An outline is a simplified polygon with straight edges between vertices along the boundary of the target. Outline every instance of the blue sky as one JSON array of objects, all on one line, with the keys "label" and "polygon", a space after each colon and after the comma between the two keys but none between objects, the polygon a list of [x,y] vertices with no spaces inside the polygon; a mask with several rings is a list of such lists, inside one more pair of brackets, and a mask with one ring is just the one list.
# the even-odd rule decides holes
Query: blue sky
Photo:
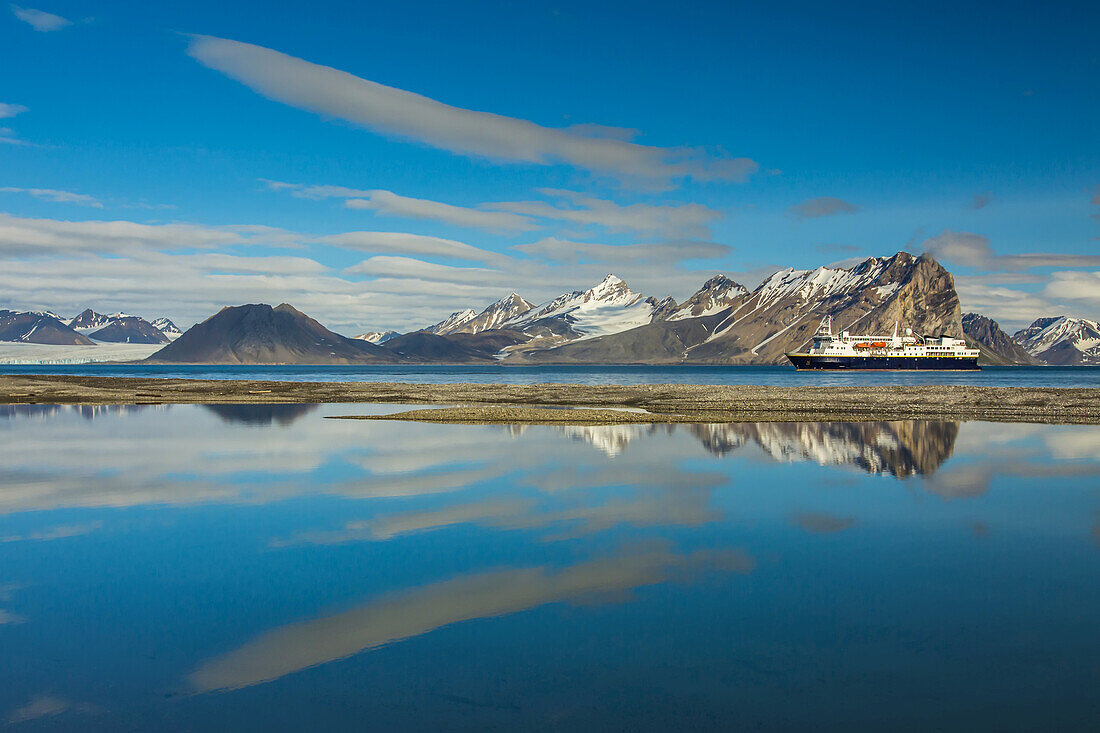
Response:
[{"label": "blue sky", "polygon": [[640,292],[683,299],[715,272],[752,284],[779,267],[808,268],[899,251],[932,251],[955,273],[964,309],[982,311],[1013,328],[1044,314],[1100,315],[1100,8],[1094,3],[894,4],[570,3],[107,3],[30,1],[0,9],[0,295],[0,307],[125,310],[192,323],[228,303],[288,301],[341,331],[424,326],[461,307],[480,307],[514,289],[535,302],[589,284],[613,270]]}]

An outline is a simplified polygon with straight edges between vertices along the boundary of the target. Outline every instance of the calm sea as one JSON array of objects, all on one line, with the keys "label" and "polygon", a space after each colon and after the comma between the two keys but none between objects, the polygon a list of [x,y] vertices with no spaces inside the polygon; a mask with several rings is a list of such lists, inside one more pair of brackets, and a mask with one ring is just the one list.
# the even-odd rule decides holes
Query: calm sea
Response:
[{"label": "calm sea", "polygon": [[927,384],[1005,386],[1100,387],[1100,367],[987,367],[978,372],[798,372],[790,366],[443,366],[170,366],[81,364],[77,365],[0,365],[0,374],[64,374],[104,376],[311,381],[353,381],[421,383],[509,383],[651,384],[673,383],[726,385],[743,384],[788,386],[807,385],[912,385]]},{"label": "calm sea", "polygon": [[326,416],[406,408],[339,404],[109,407],[3,406],[0,415],[0,722],[17,730],[657,730],[1097,730],[1100,721],[1100,427],[931,422],[504,427],[328,420]]}]

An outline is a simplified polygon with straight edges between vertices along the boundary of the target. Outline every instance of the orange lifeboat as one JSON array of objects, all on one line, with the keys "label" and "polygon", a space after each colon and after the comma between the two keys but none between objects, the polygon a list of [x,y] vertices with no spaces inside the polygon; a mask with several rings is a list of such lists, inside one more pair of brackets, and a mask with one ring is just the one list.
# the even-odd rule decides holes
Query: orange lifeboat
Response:
[{"label": "orange lifeboat", "polygon": [[873,342],[870,347],[877,348],[884,348],[888,345],[887,344],[886,342]]},{"label": "orange lifeboat", "polygon": [[855,344],[853,348],[858,349],[868,349],[872,347],[872,344],[864,342]]}]

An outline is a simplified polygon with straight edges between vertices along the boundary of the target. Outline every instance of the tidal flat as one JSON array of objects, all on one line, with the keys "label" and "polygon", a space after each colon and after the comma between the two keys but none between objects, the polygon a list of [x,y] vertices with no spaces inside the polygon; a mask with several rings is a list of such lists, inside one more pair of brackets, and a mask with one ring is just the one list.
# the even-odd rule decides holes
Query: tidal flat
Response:
[{"label": "tidal flat", "polygon": [[[573,424],[837,421],[923,419],[1062,424],[1100,424],[1100,388],[984,387],[951,385],[835,386],[692,385],[678,384],[612,385],[551,384],[418,384],[366,382],[325,382],[109,377],[54,375],[0,375],[0,404],[173,404],[388,403],[449,406],[446,410],[416,411],[387,416],[391,419],[473,423],[516,423],[567,422]],[[560,407],[576,408],[561,416]],[[620,408],[632,408],[646,412],[625,412]]]}]

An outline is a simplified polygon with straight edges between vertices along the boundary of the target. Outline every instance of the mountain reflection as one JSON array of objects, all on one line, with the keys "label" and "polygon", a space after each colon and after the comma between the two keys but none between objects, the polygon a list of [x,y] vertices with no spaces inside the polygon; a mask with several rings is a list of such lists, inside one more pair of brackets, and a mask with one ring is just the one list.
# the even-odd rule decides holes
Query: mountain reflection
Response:
[{"label": "mountain reflection", "polygon": [[170,409],[171,405],[158,404],[156,405],[142,404],[74,405],[40,404],[5,404],[0,406],[0,419],[31,418],[50,418],[66,413],[78,415],[88,420],[93,420],[100,417],[119,415],[129,413],[135,413],[151,409],[162,410]]},{"label": "mountain reflection", "polygon": [[887,422],[825,423],[748,423],[669,425],[564,426],[557,429],[564,435],[586,442],[612,457],[623,453],[631,441],[662,429],[682,429],[694,437],[713,455],[725,456],[752,442],[777,462],[812,461],[820,465],[851,465],[873,474],[887,474],[897,477],[932,474],[951,456],[959,429],[959,422],[908,420]]},{"label": "mountain reflection", "polygon": [[289,425],[318,408],[318,404],[298,403],[290,404],[207,404],[202,406],[212,412],[225,422],[259,426],[265,426],[277,423],[284,426]]},{"label": "mountain reflection", "polygon": [[607,599],[621,600],[635,589],[685,577],[694,572],[720,571],[747,574],[755,568],[755,559],[741,550],[704,550],[684,555],[659,547],[583,562],[560,569],[540,566],[473,573],[403,591],[338,614],[276,628],[234,650],[203,663],[189,678],[195,692],[236,689],[261,683],[463,621],[504,616],[553,603],[577,603]]}]

